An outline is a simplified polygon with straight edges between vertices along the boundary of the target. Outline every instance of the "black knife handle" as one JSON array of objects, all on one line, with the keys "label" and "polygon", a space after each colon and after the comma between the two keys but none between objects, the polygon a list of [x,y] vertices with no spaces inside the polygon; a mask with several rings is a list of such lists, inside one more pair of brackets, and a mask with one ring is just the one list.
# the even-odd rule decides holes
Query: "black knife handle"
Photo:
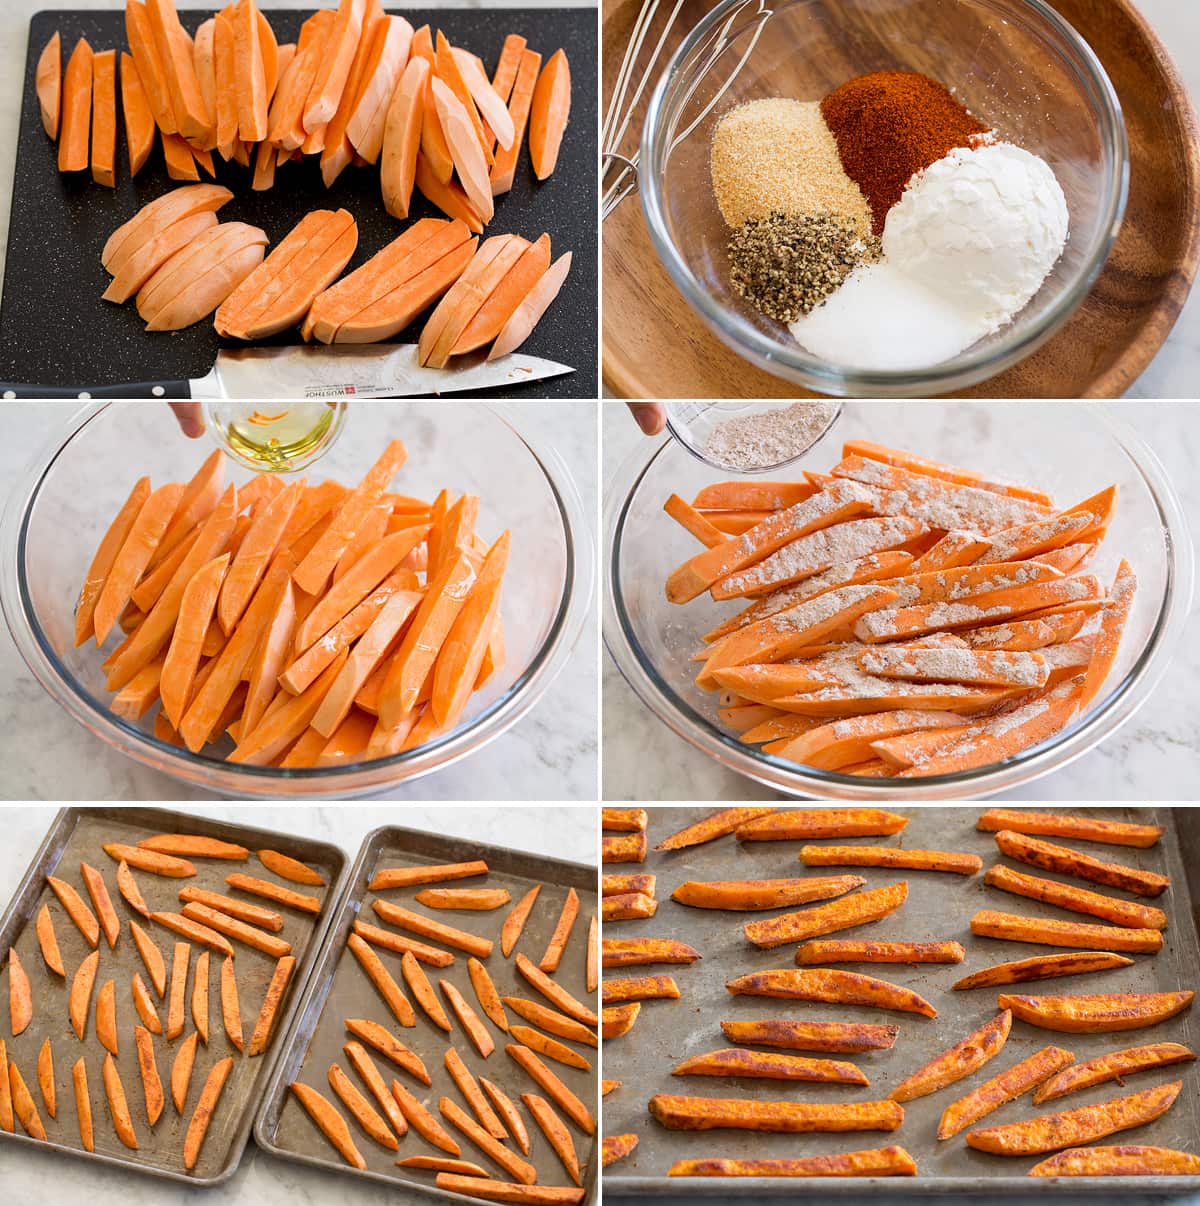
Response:
[{"label": "black knife handle", "polygon": [[0,383],[0,400],[26,399],[72,399],[76,400],[149,398],[184,399],[191,397],[190,382],[183,380],[133,383],[101,386],[81,387],[48,386],[44,385]]}]

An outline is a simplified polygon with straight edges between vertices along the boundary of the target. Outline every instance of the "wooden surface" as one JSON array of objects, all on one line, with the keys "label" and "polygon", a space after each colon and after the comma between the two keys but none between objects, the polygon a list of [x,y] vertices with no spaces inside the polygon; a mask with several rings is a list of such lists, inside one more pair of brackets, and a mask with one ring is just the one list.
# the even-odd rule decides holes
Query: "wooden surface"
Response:
[{"label": "wooden surface", "polygon": [[[1200,127],[1184,86],[1165,48],[1130,0],[1057,0],[1056,10],[1087,38],[1107,70],[1124,110],[1132,161],[1129,198],[1122,228],[1106,266],[1085,301],[1053,339],[1021,363],[959,395],[983,397],[1118,397],[1132,385],[1167,337],[1192,286],[1200,252]],[[676,290],[652,249],[636,195],[630,197],[610,216],[603,229],[604,328],[603,333],[604,381],[610,392],[627,397],[805,397],[804,389],[756,368],[717,340]],[[607,0],[604,11],[604,81],[606,101],[641,0]],[[687,0],[671,44],[676,45],[708,9],[702,0]]]}]

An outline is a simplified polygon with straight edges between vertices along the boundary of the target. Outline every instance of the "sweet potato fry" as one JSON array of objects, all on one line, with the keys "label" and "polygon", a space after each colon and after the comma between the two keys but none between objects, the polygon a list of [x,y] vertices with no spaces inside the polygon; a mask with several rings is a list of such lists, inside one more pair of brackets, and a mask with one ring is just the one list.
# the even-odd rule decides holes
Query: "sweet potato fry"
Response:
[{"label": "sweet potato fry", "polygon": [[95,948],[99,945],[100,927],[97,918],[72,885],[57,877],[47,876],[47,882],[90,947]]},{"label": "sweet potato fry", "polygon": [[1019,941],[1054,946],[1064,946],[1133,953],[1154,953],[1162,948],[1162,933],[1155,929],[1134,929],[1118,926],[1107,926],[1040,918],[1031,918],[990,910],[980,910],[971,919],[971,930],[977,935],[1011,941]]},{"label": "sweet potato fry", "polygon": [[570,935],[571,929],[578,914],[579,900],[577,892],[572,887],[568,893],[547,948],[538,966],[540,970],[548,974],[555,972],[560,962]]},{"label": "sweet potato fry", "polygon": [[378,990],[401,1026],[412,1027],[416,1025],[416,1016],[411,1004],[379,957],[357,933],[349,935],[347,944],[366,973]]},{"label": "sweet potato fry", "polygon": [[97,870],[85,862],[81,862],[80,867],[81,876],[89,893],[102,931],[110,948],[114,948],[120,932],[120,923],[113,906],[102,876]]},{"label": "sweet potato fry", "polygon": [[450,1173],[469,1178],[486,1178],[489,1174],[481,1166],[468,1161],[429,1156],[414,1156],[395,1161],[398,1167],[409,1167],[432,1171]]},{"label": "sweet potato fry", "polygon": [[508,1031],[509,1025],[499,993],[485,967],[477,958],[470,957],[468,961],[469,976],[478,1001],[484,1012],[495,1025],[503,1031]]},{"label": "sweet potato fry", "polygon": [[148,989],[140,974],[136,972],[132,975],[131,988],[131,993],[136,1012],[147,1030],[154,1035],[159,1035],[163,1034],[161,1022],[152,998]]},{"label": "sweet potato fry", "polygon": [[450,1046],[444,1054],[444,1065],[458,1089],[483,1128],[494,1138],[502,1140],[508,1137],[508,1132],[483,1093],[474,1076],[467,1067],[455,1047]]},{"label": "sweet potato fry", "polygon": [[199,1037],[198,1033],[194,1032],[180,1045],[172,1065],[171,1078],[171,1086],[172,1100],[177,1113],[182,1115],[189,1089]]},{"label": "sweet potato fry", "polygon": [[357,920],[354,924],[354,933],[372,944],[401,954],[411,951],[420,962],[439,967],[449,966],[455,962],[455,955],[401,935],[396,934]]},{"label": "sweet potato fry", "polygon": [[896,1025],[834,1022],[805,1022],[777,1019],[753,1021],[724,1021],[721,1026],[727,1040],[735,1043],[829,1053],[856,1053],[870,1050],[891,1049],[900,1031]]},{"label": "sweet potato fry", "polygon": [[518,1042],[528,1047],[539,1054],[568,1066],[584,1070],[590,1069],[592,1065],[589,1061],[567,1046],[529,1027],[515,1024],[511,1027],[512,1037]]},{"label": "sweet potato fry", "polygon": [[149,918],[150,910],[143,897],[128,863],[123,860],[118,864],[117,877],[118,888],[121,895],[131,907],[144,918]]},{"label": "sweet potato fry", "polygon": [[456,987],[449,981],[443,979],[439,982],[441,990],[451,1005],[462,1027],[481,1056],[486,1059],[494,1049],[494,1042],[478,1016]]},{"label": "sweet potato fry", "polygon": [[510,955],[523,930],[542,885],[535,885],[516,904],[504,922],[501,933],[501,951],[506,957]]},{"label": "sweet potato fry", "polygon": [[1084,817],[1075,817],[1023,809],[989,809],[981,815],[977,823],[978,830],[994,832],[1004,830],[1022,834],[1071,838],[1107,844],[1144,848],[1154,845],[1162,835],[1163,827],[1156,825],[1146,825]]},{"label": "sweet potato fry", "polygon": [[612,834],[603,835],[601,852],[603,864],[638,863],[644,861],[647,851],[647,839],[644,832],[633,832],[635,833]]},{"label": "sweet potato fry", "polygon": [[675,980],[669,976],[647,976],[627,979],[611,979],[604,982],[602,989],[602,1004],[607,1006],[627,1001],[653,999],[679,999],[680,993]]},{"label": "sweet potato fry", "polygon": [[697,1075],[864,1085],[869,1083],[867,1076],[855,1065],[849,1062],[789,1055],[748,1051],[741,1048],[726,1048],[690,1057],[677,1065],[672,1071],[674,1076]]},{"label": "sweet potato fry", "polygon": [[442,909],[453,909],[469,911],[490,911],[503,906],[511,900],[511,896],[507,889],[426,889],[414,895],[417,902],[427,907]]},{"label": "sweet potato fry", "polygon": [[394,1097],[389,1091],[386,1083],[367,1050],[357,1041],[352,1040],[343,1045],[343,1051],[382,1109],[393,1130],[400,1139],[407,1133],[408,1124]]},{"label": "sweet potato fry", "polygon": [[[517,969],[526,980],[549,1001],[561,1011],[577,1021],[594,1027],[598,1020],[595,1012],[572,996],[555,981],[544,973],[522,954],[518,954],[515,962]],[[506,1003],[511,1004],[511,1000],[506,997]]]},{"label": "sweet potato fry", "polygon": [[422,916],[398,905],[377,899],[373,904],[374,911],[385,921],[398,927],[456,948],[480,958],[487,958],[490,954],[494,945],[491,941]]},{"label": "sweet potato fry", "polygon": [[15,948],[10,946],[8,963],[9,973],[9,1004],[11,1032],[14,1037],[20,1035],[31,1023],[33,1016],[32,992],[30,982]]},{"label": "sweet potato fry", "polygon": [[162,954],[154,942],[138,923],[130,920],[130,928],[137,948],[157,994],[161,998],[165,995],[167,983],[166,969]]},{"label": "sweet potato fry", "polygon": [[330,1086],[365,1133],[376,1142],[389,1150],[396,1151],[399,1147],[399,1142],[383,1119],[336,1062],[330,1065],[327,1075]]},{"label": "sweet potato fry", "polygon": [[451,1029],[451,1024],[420,964],[410,952],[406,952],[402,955],[401,966],[402,973],[417,1002],[433,1023],[448,1034]]},{"label": "sweet potato fry", "polygon": [[649,1102],[649,1112],[666,1129],[691,1131],[724,1128],[780,1133],[838,1132],[868,1130],[895,1130],[904,1119],[904,1108],[891,1100],[832,1104],[822,1104],[781,1101],[710,1098],[656,1094]]},{"label": "sweet potato fry", "polygon": [[471,877],[488,874],[488,865],[485,860],[472,860],[459,863],[396,868],[384,868],[375,873],[368,885],[371,892]]},{"label": "sweet potato fry", "polygon": [[863,885],[866,880],[856,875],[763,880],[717,881],[686,881],[672,892],[672,899],[692,907],[738,911],[764,910],[834,898]]},{"label": "sweet potato fry", "polygon": [[1161,894],[1170,884],[1169,876],[1103,861],[1081,853],[1035,838],[1001,829],[995,836],[996,844],[1002,853],[1018,861],[1050,871],[1121,889],[1137,895],[1154,897]]},{"label": "sweet potato fry", "polygon": [[26,1133],[32,1138],[45,1141],[47,1136],[34,1099],[16,1063],[9,1059],[8,1064],[8,1085],[12,1111]]},{"label": "sweet potato fry", "polygon": [[232,956],[227,956],[222,965],[220,981],[220,990],[223,1024],[229,1041],[240,1051],[244,1050],[239,998],[235,966]]},{"label": "sweet potato fry", "polygon": [[897,1145],[832,1155],[796,1158],[731,1159],[711,1158],[678,1160],[671,1167],[667,1175],[690,1177],[729,1177],[914,1176],[918,1172],[916,1163],[906,1150]]},{"label": "sweet potato fry", "polygon": [[251,876],[235,873],[226,877],[225,882],[229,887],[256,895],[283,905],[312,914],[319,914],[321,910],[321,901],[316,897],[300,893]]},{"label": "sweet potato fry", "polygon": [[590,916],[585,946],[585,988],[588,994],[595,992],[600,980],[600,925],[598,916],[594,911]]},{"label": "sweet potato fry", "polygon": [[725,986],[732,995],[761,996],[854,1005],[916,1013],[932,1018],[938,1016],[935,1008],[916,993],[885,981],[835,969],[810,969],[806,970],[777,970],[748,974],[729,981]]},{"label": "sweet potato fry", "polygon": [[594,1023],[591,1028],[566,1015],[534,1001],[515,997],[507,996],[502,998],[504,1004],[520,1016],[552,1034],[593,1047],[598,1046]]},{"label": "sweet potato fry", "polygon": [[259,861],[270,871],[289,881],[310,886],[324,886],[326,881],[320,874],[299,861],[272,850],[261,850],[256,853]]},{"label": "sweet potato fry", "polygon": [[657,851],[678,850],[705,843],[733,832],[742,826],[775,812],[774,807],[747,807],[723,810],[689,826],[666,838],[653,848]]},{"label": "sweet potato fry", "polygon": [[1011,1028],[1012,1014],[1005,1008],[993,1019],[907,1077],[888,1095],[892,1100],[906,1102],[935,1092],[972,1074],[1000,1052],[1007,1040]]},{"label": "sweet potato fry", "polygon": [[239,941],[278,960],[291,952],[291,944],[270,934],[206,905],[195,902],[191,902],[183,906],[182,915],[186,918],[219,933]]},{"label": "sweet potato fry", "polygon": [[510,1175],[524,1185],[533,1185],[538,1177],[532,1165],[508,1149],[450,1099],[443,1096],[439,1101],[439,1110],[446,1119]]},{"label": "sweet potato fry", "polygon": [[1000,1155],[1033,1155],[1084,1144],[1117,1132],[1146,1124],[1163,1115],[1175,1102],[1183,1083],[1177,1081],[1102,1103],[1056,1114],[1045,1115],[1022,1122],[967,1132],[966,1141],[971,1148]]},{"label": "sweet potato fry", "polygon": [[409,1125],[430,1144],[454,1156],[461,1155],[461,1149],[457,1142],[445,1130],[425,1106],[398,1081],[393,1080],[390,1087],[393,1097]]},{"label": "sweet potato fry", "polygon": [[734,830],[739,841],[767,841],[869,836],[889,836],[899,832],[908,824],[907,818],[894,813],[873,809],[816,809],[778,812],[742,823]]},{"label": "sweet potato fry", "polygon": [[1035,1165],[1026,1175],[1033,1176],[1139,1176],[1160,1175],[1175,1176],[1200,1174],[1200,1156],[1185,1152],[1160,1147],[1136,1145],[1118,1145],[1068,1149],[1051,1156]]},{"label": "sweet potato fry", "polygon": [[799,965],[821,965],[832,962],[929,963],[957,963],[965,960],[965,952],[960,943],[953,941],[911,942],[873,942],[865,940],[830,939],[805,942],[797,950],[794,961]]},{"label": "sweet potato fry", "polygon": [[982,861],[977,855],[969,854],[872,846],[815,846],[807,845],[801,848],[800,860],[808,866],[862,866],[950,872],[965,875],[976,874],[982,867]]},{"label": "sweet potato fry", "polygon": [[318,1092],[300,1081],[290,1083],[289,1088],[321,1131],[347,1163],[360,1170],[366,1168],[366,1162],[354,1142],[346,1122],[331,1103]]},{"label": "sweet potato fry", "polygon": [[749,923],[744,926],[745,937],[761,949],[768,949],[790,942],[799,941],[877,921],[898,909],[907,897],[907,882],[902,881],[879,888],[869,889],[810,909]]},{"label": "sweet potato fry", "polygon": [[138,1150],[139,1145],[128,1106],[125,1091],[114,1059],[111,1053],[106,1053],[102,1067],[102,1075],[109,1108],[115,1131],[120,1141],[130,1150]]},{"label": "sweet potato fry", "polygon": [[690,964],[703,957],[695,949],[682,942],[666,939],[639,938],[635,939],[604,939],[602,943],[602,965],[606,968],[613,968],[660,963],[673,964]]},{"label": "sweet potato fry", "polygon": [[158,875],[173,878],[186,878],[196,874],[195,866],[188,860],[154,851],[119,843],[106,843],[103,847],[106,853],[117,862],[124,861],[131,867]]},{"label": "sweet potato fry", "polygon": [[1118,899],[1063,883],[1025,874],[998,864],[989,868],[985,877],[985,883],[1004,891],[1076,912],[1098,917],[1122,927],[1144,929],[1166,929],[1167,915],[1155,907]]},{"label": "sweet potato fry", "polygon": [[1056,1099],[1076,1091],[1114,1080],[1123,1086],[1125,1076],[1144,1070],[1195,1060],[1196,1054],[1182,1044],[1166,1042],[1135,1047],[1108,1053],[1066,1068],[1041,1085],[1033,1097],[1034,1104]]},{"label": "sweet potato fry", "polygon": [[602,829],[620,832],[645,832],[647,825],[648,817],[645,809],[625,809],[603,808],[602,813]]},{"label": "sweet potato fry", "polygon": [[522,1093],[521,1099],[543,1133],[576,1186],[582,1186],[578,1156],[569,1131],[548,1101],[536,1094]]},{"label": "sweet potato fry", "polygon": [[947,1106],[941,1117],[938,1132],[938,1139],[943,1140],[951,1137],[982,1117],[1026,1092],[1072,1062],[1074,1058],[1073,1053],[1050,1045],[978,1086],[966,1095]]},{"label": "sweet potato fry", "polygon": [[595,1121],[589,1109],[539,1058],[530,1048],[519,1044],[510,1044],[505,1047],[506,1052],[548,1095],[579,1128],[588,1134],[594,1134],[596,1127]]},{"label": "sweet potato fry", "polygon": [[952,987],[957,991],[1066,976],[1127,966],[1134,961],[1124,956],[1103,952],[1084,951],[1052,955],[1035,956],[1027,959],[995,965],[971,974],[957,981]]},{"label": "sweet potato fry", "polygon": [[528,1132],[520,1113],[515,1104],[501,1089],[492,1082],[481,1076],[479,1082],[505,1127],[523,1154],[528,1155],[530,1151],[530,1140]]},{"label": "sweet potato fry", "polygon": [[285,955],[278,960],[267,989],[261,1009],[246,1052],[251,1057],[261,1054],[266,1050],[279,1012],[282,999],[295,967],[296,961],[291,955]]},{"label": "sweet potato fry", "polygon": [[95,1024],[97,1037],[103,1046],[114,1055],[119,1054],[118,1045],[114,980],[108,979],[101,986],[96,997]]},{"label": "sweet potato fry", "polygon": [[[72,1078],[81,1143],[85,1151],[94,1152],[94,1136],[90,1095],[84,1058],[81,1056],[72,1067]],[[3,1061],[0,1057],[0,1071],[4,1071]],[[5,1125],[0,1117],[0,1126]]]},{"label": "sweet potato fry", "polygon": [[0,1038],[0,1130],[13,1132],[15,1124],[12,1102],[10,1072],[5,1041]]},{"label": "sweet potato fry", "polygon": [[432,1083],[429,1073],[420,1057],[392,1035],[386,1028],[369,1019],[345,1019],[344,1024],[349,1032],[427,1086]]},{"label": "sweet potato fry", "polygon": [[189,943],[179,942],[174,944],[167,1023],[165,1029],[165,1038],[172,1040],[180,1036],[183,1030],[187,980],[190,963],[191,947]]},{"label": "sweet potato fry", "polygon": [[183,858],[196,857],[245,861],[250,853],[246,847],[214,838],[189,834],[158,834],[138,842],[137,847]]},{"label": "sweet potato fry", "polygon": [[191,886],[187,886],[179,891],[179,899],[186,904],[200,904],[251,925],[276,933],[283,928],[283,918],[278,912],[217,893]]},{"label": "sweet potato fry", "polygon": [[633,1002],[601,1009],[600,1028],[601,1037],[605,1040],[622,1036],[630,1032],[638,1017],[642,1006],[640,1002]]},{"label": "sweet potato fry", "polygon": [[139,1069],[143,1086],[145,1106],[148,1124],[153,1128],[162,1114],[165,1101],[162,1083],[157,1069],[151,1033],[143,1026],[134,1026],[134,1033]]},{"label": "sweet potato fry", "polygon": [[1000,1008],[1009,1008],[1017,1019],[1044,1029],[1074,1033],[1103,1033],[1140,1028],[1165,1021],[1189,1007],[1196,994],[1191,990],[1171,992],[1097,994],[1066,996],[1028,996],[1013,994],[999,994],[998,1001]]},{"label": "sweet potato fry", "polygon": [[53,1120],[57,1115],[57,1104],[52,1045],[50,1038],[46,1037],[39,1051],[37,1063],[37,1077],[42,1098],[48,1114]]},{"label": "sweet potato fry", "polygon": [[584,1190],[565,1187],[529,1185],[495,1181],[490,1179],[439,1172],[436,1179],[437,1188],[495,1202],[523,1204],[527,1206],[575,1206],[583,1200]]},{"label": "sweet potato fry", "polygon": [[191,999],[191,1012],[194,1025],[207,1048],[209,1039],[209,953],[206,949],[198,955],[195,966]]},{"label": "sweet potato fry", "polygon": [[620,895],[630,893],[637,893],[655,897],[656,875],[642,873],[629,875],[613,874],[604,874],[601,881],[602,885],[601,892],[602,896]]},{"label": "sweet potato fry", "polygon": [[85,1032],[93,988],[99,960],[99,951],[94,951],[81,962],[73,978],[69,994],[68,1009],[70,1021],[78,1039],[82,1042]]}]

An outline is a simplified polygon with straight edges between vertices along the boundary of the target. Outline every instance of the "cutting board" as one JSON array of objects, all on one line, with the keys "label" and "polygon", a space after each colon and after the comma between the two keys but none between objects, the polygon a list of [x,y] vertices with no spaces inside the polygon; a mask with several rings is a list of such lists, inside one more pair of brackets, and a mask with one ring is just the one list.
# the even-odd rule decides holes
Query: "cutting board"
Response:
[{"label": "cutting board", "polygon": [[[1166,340],[1193,284],[1200,255],[1200,128],[1185,86],[1166,49],[1130,0],[1054,0],[1054,8],[1085,37],[1103,64],[1121,100],[1130,146],[1130,190],[1123,224],[1106,265],[1087,297],[1057,334],[1027,359],[958,396],[1103,398],[1120,396],[1132,385]],[[757,368],[719,341],[675,289],[650,242],[636,194],[624,200],[604,224],[604,379],[609,391],[625,397],[811,397],[800,387]],[[608,98],[642,0],[608,0],[604,23],[604,96]],[[686,0],[666,44],[668,55],[711,6],[703,0]],[[622,148],[627,154],[636,141],[632,134]],[[640,131],[644,102],[633,126]]]},{"label": "cutting board", "polygon": [[[123,10],[115,2],[112,11],[42,11],[31,20],[0,320],[0,380],[47,385],[87,386],[203,377],[211,368],[220,342],[209,321],[173,334],[147,333],[132,304],[117,306],[100,299],[110,279],[100,264],[100,252],[110,233],[146,203],[179,184],[167,177],[160,146],[134,181],[130,180],[122,120],[118,117],[117,186],[114,191],[95,184],[86,172],[70,178],[57,171],[56,148],[42,129],[34,83],[37,56],[56,29],[62,32],[64,64],[80,35],[96,50],[126,47]],[[507,34],[520,33],[545,59],[561,46],[568,56],[572,78],[572,110],[554,175],[538,183],[523,149],[512,191],[499,198],[486,234],[517,233],[531,240],[548,231],[554,255],[573,252],[571,271],[558,297],[520,351],[573,366],[576,372],[495,393],[491,396],[596,397],[598,372],[596,207],[597,41],[594,9],[402,10],[415,29],[427,21],[453,42],[481,56],[490,75]],[[322,182],[317,156],[279,168],[273,190],[252,192],[250,170],[217,161],[218,180],[236,194],[218,216],[262,226],[274,246],[312,209],[345,207],[358,222],[359,244],[347,272],[365,262],[407,228],[383,209],[377,167],[347,168],[328,191]],[[267,12],[280,43],[294,41],[310,9]],[[416,193],[411,217],[444,216]],[[181,11],[183,24],[192,32],[213,10]],[[416,342],[420,322],[396,338],[396,342]],[[271,342],[299,342],[293,330]]]}]

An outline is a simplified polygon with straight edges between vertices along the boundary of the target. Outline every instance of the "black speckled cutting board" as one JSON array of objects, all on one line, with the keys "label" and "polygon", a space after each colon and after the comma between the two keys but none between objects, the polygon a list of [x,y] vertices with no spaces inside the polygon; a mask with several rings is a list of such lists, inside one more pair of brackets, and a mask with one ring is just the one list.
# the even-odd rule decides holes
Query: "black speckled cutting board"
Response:
[{"label": "black speckled cutting board", "polygon": [[[142,381],[196,379],[210,372],[220,343],[209,321],[174,334],[147,333],[132,303],[119,307],[100,299],[109,279],[100,262],[101,249],[111,232],[146,203],[178,184],[167,177],[160,146],[134,181],[130,181],[122,120],[119,115],[116,191],[94,184],[87,172],[71,178],[58,173],[56,148],[43,131],[34,87],[37,56],[56,29],[62,33],[64,65],[78,37],[86,37],[94,50],[126,48],[123,8],[103,12],[68,10],[38,13],[31,21],[0,316],[0,380],[52,386],[103,386]],[[539,185],[523,148],[513,189],[499,199],[485,235],[513,232],[532,239],[549,232],[554,256],[573,251],[572,269],[560,293],[521,351],[574,366],[576,372],[502,392],[528,397],[596,397],[598,388],[597,273],[597,24],[595,8],[572,9],[470,9],[400,10],[415,28],[429,21],[453,42],[481,55],[490,74],[508,32],[520,33],[545,59],[561,46],[569,58],[572,80],[572,111],[554,176]],[[388,215],[381,203],[377,168],[346,168],[331,190],[325,190],[316,156],[280,168],[272,191],[253,193],[250,170],[218,161],[218,179],[236,194],[220,213],[221,220],[242,220],[264,228],[274,246],[309,210],[346,207],[357,219],[360,241],[349,272],[400,234],[406,225]],[[269,10],[268,15],[280,43],[294,41],[309,10]],[[213,10],[181,11],[182,22],[192,32]],[[412,218],[442,215],[416,193]],[[420,323],[397,337],[395,342],[415,342]],[[278,336],[276,342],[297,342],[297,331]]]}]

